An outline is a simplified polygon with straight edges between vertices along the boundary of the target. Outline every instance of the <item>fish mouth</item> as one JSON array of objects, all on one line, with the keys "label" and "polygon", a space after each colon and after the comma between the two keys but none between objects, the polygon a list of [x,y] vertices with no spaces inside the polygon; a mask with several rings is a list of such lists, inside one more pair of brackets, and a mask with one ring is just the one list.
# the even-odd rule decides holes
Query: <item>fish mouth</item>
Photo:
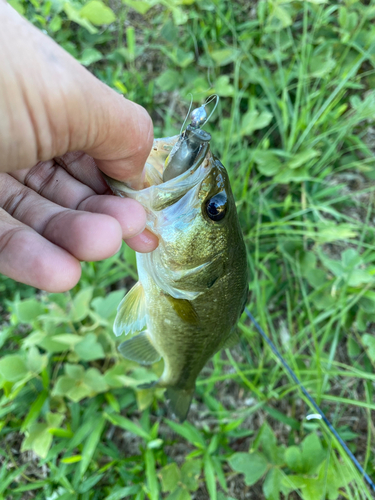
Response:
[{"label": "fish mouth", "polygon": [[212,156],[210,150],[209,143],[204,143],[195,158],[193,164],[186,171],[171,179],[163,183],[163,173],[165,165],[169,155],[180,136],[176,136],[169,138],[154,139],[153,147],[145,165],[145,175],[144,188],[140,190],[135,190],[128,186],[123,182],[115,180],[104,174],[102,174],[113,192],[120,197],[128,197],[134,199],[140,203],[147,209],[152,212],[161,210],[173,204],[181,198],[191,189],[203,181],[209,172],[211,167],[211,161]]}]

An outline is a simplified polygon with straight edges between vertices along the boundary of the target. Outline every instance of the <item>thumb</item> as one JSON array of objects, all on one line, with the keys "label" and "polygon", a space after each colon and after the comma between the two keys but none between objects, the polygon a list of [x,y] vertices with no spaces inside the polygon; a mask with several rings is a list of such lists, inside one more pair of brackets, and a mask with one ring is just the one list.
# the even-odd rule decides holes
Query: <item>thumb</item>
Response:
[{"label": "thumb", "polygon": [[[151,118],[144,108],[128,100],[116,95],[117,101],[121,101],[112,114],[107,113],[107,123],[101,123],[99,127],[103,136],[106,140],[94,142],[93,148],[86,148],[86,152],[96,159],[98,167],[105,173],[111,177],[121,180],[125,180],[129,185],[136,184],[143,170],[144,166],[153,144],[153,128]],[[114,106],[115,99],[109,96],[107,104]],[[105,124],[108,128],[106,133]]]},{"label": "thumb", "polygon": [[31,167],[39,161],[45,161],[72,151],[84,151],[95,159],[99,168],[111,177],[135,185],[140,179],[143,167],[152,146],[153,134],[151,118],[142,107],[124,98],[95,77],[53,41],[20,16],[7,4],[0,0],[0,16],[2,23],[0,42],[2,74],[8,77],[0,80],[0,110],[5,119],[0,126],[0,150],[2,154],[0,170],[12,170]]},{"label": "thumb", "polygon": [[[123,181],[135,188],[139,188],[143,169],[153,143],[153,130],[151,118],[143,107],[122,97],[97,79],[95,83],[97,87],[95,93],[88,97],[89,101],[87,106],[89,115],[88,121],[91,134],[86,134],[86,140],[81,144],[77,144],[76,149],[84,151],[95,159],[98,168],[111,177]],[[73,125],[80,127],[79,123]]]}]

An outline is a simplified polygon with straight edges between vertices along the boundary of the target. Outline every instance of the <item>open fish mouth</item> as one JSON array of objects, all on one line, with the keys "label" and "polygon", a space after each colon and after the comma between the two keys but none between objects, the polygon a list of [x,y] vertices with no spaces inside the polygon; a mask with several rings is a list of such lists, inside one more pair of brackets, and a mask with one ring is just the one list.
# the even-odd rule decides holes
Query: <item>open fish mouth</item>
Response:
[{"label": "open fish mouth", "polygon": [[125,185],[124,183],[111,178],[103,174],[107,182],[115,194],[122,197],[128,197],[134,199],[151,211],[159,211],[175,203],[191,189],[203,181],[211,167],[208,160],[209,152],[209,143],[204,143],[197,153],[191,165],[187,169],[176,176],[165,181],[163,179],[163,173],[167,171],[165,165],[174,147],[178,142],[181,136],[176,136],[169,138],[154,139],[153,147],[145,166],[145,173],[144,188],[140,190],[135,190]]}]

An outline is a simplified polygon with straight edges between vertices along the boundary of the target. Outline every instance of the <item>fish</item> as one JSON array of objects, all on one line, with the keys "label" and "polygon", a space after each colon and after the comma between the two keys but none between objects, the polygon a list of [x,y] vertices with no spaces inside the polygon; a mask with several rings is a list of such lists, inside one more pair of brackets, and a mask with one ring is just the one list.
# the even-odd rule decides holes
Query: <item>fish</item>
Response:
[{"label": "fish", "polygon": [[195,390],[196,379],[208,360],[218,351],[235,345],[239,340],[236,325],[246,305],[249,289],[246,250],[228,174],[221,162],[210,150],[211,135],[202,129],[204,106],[193,110],[191,122],[181,134],[174,137],[155,139],[150,155],[146,163],[143,189],[136,190],[117,180],[104,176],[114,195],[136,199],[145,208],[147,216],[147,228],[159,237],[159,245],[153,252],[136,254],[139,281],[129,291],[119,305],[113,329],[116,336],[133,335],[119,346],[120,353],[126,358],[145,365],[153,364],[163,358],[164,369],[159,381],[139,387],[165,387],[170,410],[181,423],[186,419]]}]

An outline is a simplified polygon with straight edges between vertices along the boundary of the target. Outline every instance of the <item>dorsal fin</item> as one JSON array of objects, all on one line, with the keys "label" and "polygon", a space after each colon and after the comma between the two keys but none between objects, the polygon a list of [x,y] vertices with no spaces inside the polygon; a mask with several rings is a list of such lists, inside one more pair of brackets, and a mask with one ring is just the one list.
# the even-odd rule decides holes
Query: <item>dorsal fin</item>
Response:
[{"label": "dorsal fin", "polygon": [[146,330],[138,335],[122,343],[118,348],[119,352],[127,359],[138,362],[138,363],[147,365],[152,364],[158,361],[161,357],[154,347],[150,341]]},{"label": "dorsal fin", "polygon": [[144,290],[140,282],[137,282],[125,296],[118,306],[116,319],[115,320],[113,329],[116,336],[124,334],[140,332],[146,325],[146,314]]}]

